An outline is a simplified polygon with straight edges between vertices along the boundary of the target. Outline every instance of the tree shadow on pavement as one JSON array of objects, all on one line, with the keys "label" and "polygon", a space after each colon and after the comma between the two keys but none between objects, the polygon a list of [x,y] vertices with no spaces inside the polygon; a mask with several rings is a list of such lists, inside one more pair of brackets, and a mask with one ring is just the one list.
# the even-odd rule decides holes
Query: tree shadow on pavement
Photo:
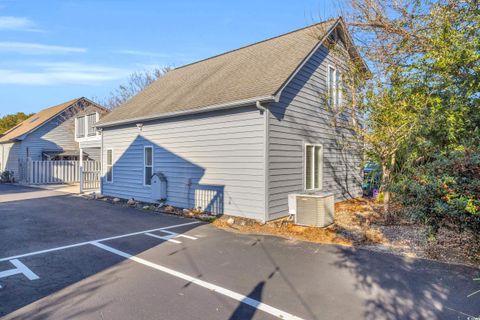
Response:
[{"label": "tree shadow on pavement", "polygon": [[64,309],[70,318],[89,318],[88,313],[100,312],[108,303],[95,301],[93,308],[81,310],[75,306],[92,297],[100,288],[113,284],[116,280],[116,274],[123,265],[124,258],[96,247],[88,242],[105,238],[138,233],[138,235],[101,242],[116,247],[134,256],[162,245],[166,240],[155,238],[145,235],[144,230],[155,229],[184,224],[181,228],[170,229],[180,234],[202,225],[199,221],[157,213],[146,212],[132,208],[126,208],[99,201],[91,201],[72,196],[56,194],[43,198],[16,200],[0,204],[0,260],[0,272],[14,268],[10,261],[19,255],[18,259],[40,278],[32,281],[20,274],[0,278],[0,318],[7,315],[9,319],[44,319],[55,318],[55,314]]},{"label": "tree shadow on pavement", "polygon": [[[244,299],[233,312],[229,319],[232,320],[248,320],[252,319],[255,314],[257,309],[246,304]],[[247,295],[247,299],[249,298],[258,301],[262,301],[262,293],[265,285],[265,281],[261,281],[261,282],[257,284],[253,290]]]},{"label": "tree shadow on pavement", "polygon": [[472,279],[479,275],[478,270],[464,266],[456,265],[448,265],[449,273],[445,272],[445,264],[423,259],[411,259],[391,254],[373,252],[365,250],[339,247],[337,251],[338,260],[333,263],[336,268],[348,270],[355,280],[355,290],[360,294],[365,296],[365,304],[364,319],[436,319],[440,318],[459,319],[467,319],[480,316],[480,301],[466,297],[472,292],[474,284]]},{"label": "tree shadow on pavement", "polygon": [[40,307],[24,312],[19,312],[18,315],[14,314],[7,318],[12,320],[29,319],[50,319],[56,314],[69,309],[70,311],[65,319],[73,319],[94,317],[100,311],[106,307],[108,303],[100,303],[88,308],[76,308],[76,310],[70,310],[75,309],[75,305],[81,305],[81,303],[91,298],[99,288],[115,282],[115,270],[108,270],[102,277],[92,281],[88,280],[77,285],[66,288],[63,290],[61,295],[57,295],[54,297],[45,297],[43,303],[38,305]]}]

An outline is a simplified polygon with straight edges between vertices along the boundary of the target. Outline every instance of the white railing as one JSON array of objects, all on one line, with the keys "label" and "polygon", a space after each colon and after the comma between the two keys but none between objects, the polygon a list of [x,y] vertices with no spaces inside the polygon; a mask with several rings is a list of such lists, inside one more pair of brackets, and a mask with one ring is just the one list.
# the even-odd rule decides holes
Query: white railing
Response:
[{"label": "white railing", "polygon": [[199,207],[203,210],[216,214],[224,214],[224,195],[223,186],[219,186],[203,185],[197,184],[193,186],[194,196],[194,207],[199,209]]},{"label": "white railing", "polygon": [[[74,183],[79,183],[81,175],[80,170],[80,161],[66,160],[30,161],[27,161],[26,175],[28,184],[51,184]],[[88,161],[83,161],[83,165],[84,171],[95,171],[100,166],[99,162],[90,160]],[[87,176],[87,180],[91,179]]]}]

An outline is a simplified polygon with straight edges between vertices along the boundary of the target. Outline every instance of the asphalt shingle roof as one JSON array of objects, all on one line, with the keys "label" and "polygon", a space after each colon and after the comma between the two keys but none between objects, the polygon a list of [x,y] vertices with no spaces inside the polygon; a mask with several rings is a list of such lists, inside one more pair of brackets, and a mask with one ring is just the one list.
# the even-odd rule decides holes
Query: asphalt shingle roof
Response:
[{"label": "asphalt shingle roof", "polygon": [[159,117],[163,115],[196,110],[208,107],[243,101],[260,97],[271,97],[277,92],[318,44],[330,29],[338,20],[330,20],[301,29],[228,52],[197,62],[174,69],[101,119],[98,125],[118,124],[131,121]]},{"label": "asphalt shingle roof", "polygon": [[28,118],[16,126],[10,129],[2,135],[0,137],[0,143],[3,143],[16,140],[18,138],[36,129],[47,122],[55,116],[63,111],[78,101],[83,98],[79,98],[55,106],[44,109]]}]

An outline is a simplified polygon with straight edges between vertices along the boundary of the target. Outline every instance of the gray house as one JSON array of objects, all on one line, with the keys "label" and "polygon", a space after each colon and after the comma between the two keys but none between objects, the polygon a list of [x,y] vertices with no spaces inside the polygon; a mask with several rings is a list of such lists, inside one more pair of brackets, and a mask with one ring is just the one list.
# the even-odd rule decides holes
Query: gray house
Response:
[{"label": "gray house", "polygon": [[[96,123],[103,133],[103,165],[102,194],[151,202],[159,202],[151,194],[151,178],[153,173],[161,173],[167,180],[167,203],[179,207],[200,207],[209,211],[257,219],[262,221],[271,220],[288,214],[288,195],[292,193],[334,192],[336,201],[361,195],[361,148],[347,148],[342,141],[352,140],[353,132],[346,127],[332,126],[332,109],[326,106],[325,93],[330,92],[335,98],[333,103],[340,103],[341,62],[329,48],[332,43],[342,46],[351,40],[340,17],[247,46],[175,69]],[[357,55],[356,50],[350,50],[352,55]]]},{"label": "gray house", "polygon": [[[104,108],[85,98],[78,98],[40,111],[0,136],[0,171],[13,171],[16,180],[22,182],[27,179],[27,160],[34,161],[65,160],[79,161],[83,143],[83,160],[93,160],[100,161],[101,139],[94,126],[95,122],[99,120],[100,116],[107,112]],[[41,175],[45,177],[53,172],[47,171]],[[81,125],[78,119],[83,119]],[[78,134],[84,132],[84,137]]]}]

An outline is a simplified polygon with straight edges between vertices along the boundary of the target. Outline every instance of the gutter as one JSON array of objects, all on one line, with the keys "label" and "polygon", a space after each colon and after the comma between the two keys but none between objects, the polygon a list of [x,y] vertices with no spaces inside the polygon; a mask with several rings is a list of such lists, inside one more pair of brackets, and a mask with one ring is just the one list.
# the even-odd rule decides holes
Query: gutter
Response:
[{"label": "gutter", "polygon": [[255,106],[256,104],[257,109],[258,109],[262,112],[268,111],[267,110],[267,108],[263,106],[262,106],[260,101],[256,101]]},{"label": "gutter", "polygon": [[185,110],[167,113],[156,115],[140,117],[102,123],[96,125],[96,128],[100,128],[111,127],[120,125],[136,123],[140,122],[171,118],[186,115],[196,114],[205,112],[221,110],[250,105],[255,104],[262,102],[270,102],[275,101],[275,96],[264,96],[248,99],[235,101],[222,104],[213,105],[201,108],[195,109]]}]

